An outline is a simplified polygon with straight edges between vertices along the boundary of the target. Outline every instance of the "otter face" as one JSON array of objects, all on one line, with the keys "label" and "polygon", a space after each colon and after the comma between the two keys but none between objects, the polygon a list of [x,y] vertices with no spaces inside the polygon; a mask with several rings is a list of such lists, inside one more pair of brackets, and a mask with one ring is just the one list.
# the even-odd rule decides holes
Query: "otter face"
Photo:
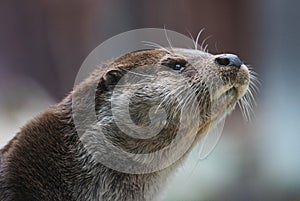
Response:
[{"label": "otter face", "polygon": [[[253,83],[251,72],[236,55],[229,54],[213,55],[204,51],[174,48],[170,50],[166,49],[145,50],[129,53],[114,60],[101,68],[101,75],[94,80],[100,80],[96,89],[95,106],[97,118],[97,126],[92,125],[92,132],[83,139],[88,148],[93,153],[103,153],[98,148],[98,144],[103,144],[111,153],[115,153],[116,159],[103,159],[103,155],[99,156],[101,162],[120,171],[131,172],[151,172],[163,169],[181,158],[201,139],[204,134],[224,119],[227,114],[232,111],[238,102],[248,101],[252,96],[250,89]],[[240,104],[246,107],[250,104]],[[95,90],[90,90],[91,95]],[[98,75],[97,70],[94,76]],[[85,97],[89,97],[88,93]],[[86,121],[85,116],[82,117]]]},{"label": "otter face", "polygon": [[[187,119],[188,123],[184,123],[188,127],[193,127],[192,123],[194,119],[198,119],[199,123],[198,130],[204,129],[214,122],[217,122],[228,114],[235,106],[237,102],[241,99],[248,89],[250,81],[250,74],[248,69],[237,56],[232,54],[214,55],[201,51],[197,50],[173,48],[172,50],[146,50],[129,53],[113,61],[108,71],[104,77],[107,86],[113,86],[108,90],[113,93],[110,100],[114,107],[120,121],[127,128],[123,130],[127,132],[132,129],[125,125],[134,124],[134,129],[138,131],[137,126],[157,131],[156,134],[161,130],[160,125],[163,121],[168,125],[173,125],[172,130],[176,130],[175,122],[179,119]],[[147,130],[139,131],[133,136],[145,139],[156,135],[146,134]],[[155,115],[159,109],[164,109],[164,115]]]},{"label": "otter face", "polygon": [[[134,101],[137,106],[139,101],[144,104],[151,97],[152,104],[149,107],[156,104],[163,105],[159,102],[166,102],[165,107],[176,113],[178,109],[187,109],[183,107],[195,107],[190,104],[198,103],[201,119],[207,123],[223,118],[227,114],[234,108],[236,104],[248,91],[248,95],[247,100],[252,95],[249,89],[250,77],[253,77],[247,67],[236,55],[230,54],[214,55],[198,50],[174,48],[171,50],[148,50],[131,53],[120,58],[116,61],[118,68],[130,73],[143,77],[142,81],[143,85],[147,85],[147,87],[140,87],[138,91],[140,95],[141,99],[134,96],[138,101]],[[140,81],[128,81],[136,79],[128,77],[125,83],[129,83],[133,86]],[[143,66],[148,67],[148,70],[141,70]],[[173,100],[180,99],[176,105]],[[137,117],[141,120],[141,116],[149,116],[145,114]],[[182,104],[174,108],[171,106]]]}]

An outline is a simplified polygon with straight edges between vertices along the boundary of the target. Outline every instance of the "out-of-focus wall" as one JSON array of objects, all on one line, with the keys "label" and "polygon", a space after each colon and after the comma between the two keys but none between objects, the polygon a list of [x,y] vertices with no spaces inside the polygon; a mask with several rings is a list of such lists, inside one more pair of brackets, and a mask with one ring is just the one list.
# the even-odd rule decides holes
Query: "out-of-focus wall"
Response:
[{"label": "out-of-focus wall", "polygon": [[18,74],[30,77],[38,82],[44,88],[57,99],[61,99],[71,88],[78,69],[88,53],[105,40],[119,33],[133,29],[149,27],[166,28],[188,35],[189,30],[195,36],[200,29],[205,28],[204,36],[213,35],[209,42],[211,52],[232,52],[239,53],[246,61],[250,62],[251,49],[252,27],[251,19],[247,13],[248,6],[247,1],[242,2],[237,0],[226,1],[194,1],[190,0],[140,1],[136,0],[124,1],[82,1],[76,0],[71,2],[65,1],[36,0],[22,1],[12,0],[0,2],[0,38],[1,72],[6,71],[13,75]]},{"label": "out-of-focus wall", "polygon": [[0,146],[4,145],[18,130],[20,126],[40,112],[61,99],[72,89],[77,71],[85,58],[93,49],[108,38],[125,31],[144,27],[166,28],[188,35],[188,30],[195,37],[200,29],[206,28],[202,38],[212,36],[207,42],[211,53],[236,53],[259,74],[262,84],[260,93],[257,99],[258,105],[255,109],[256,116],[251,124],[245,123],[238,109],[228,118],[221,140],[212,154],[205,160],[197,163],[197,148],[165,193],[164,200],[300,200],[300,139],[299,112],[300,95],[298,87],[300,84],[298,63],[300,24],[297,20],[300,16],[298,10],[300,3],[296,1],[272,0],[227,0],[170,0],[158,1],[123,0],[110,1],[106,0],[94,1],[76,0],[72,1],[30,0],[26,1],[10,0],[11,1],[0,1]]}]

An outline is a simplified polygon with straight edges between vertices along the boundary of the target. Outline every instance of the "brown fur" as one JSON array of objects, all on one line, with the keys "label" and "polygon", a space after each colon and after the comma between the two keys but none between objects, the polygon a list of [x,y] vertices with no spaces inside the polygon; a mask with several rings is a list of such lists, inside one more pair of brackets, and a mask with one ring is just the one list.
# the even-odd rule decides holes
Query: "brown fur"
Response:
[{"label": "brown fur", "polygon": [[[144,174],[127,174],[113,170],[93,160],[92,154],[88,152],[80,141],[74,123],[72,108],[72,96],[82,97],[82,102],[76,106],[84,111],[90,106],[84,101],[89,99],[89,86],[97,84],[95,109],[100,120],[104,117],[111,116],[109,98],[114,87],[124,74],[138,66],[162,63],[167,66],[170,62],[179,61],[188,61],[186,69],[181,75],[188,78],[193,83],[199,83],[217,72],[223,76],[218,78],[227,83],[248,84],[249,78],[246,72],[241,72],[237,69],[222,68],[213,63],[214,54],[200,53],[201,57],[193,57],[181,52],[174,54],[161,50],[149,50],[128,54],[100,67],[86,80],[76,87],[74,91],[58,104],[53,106],[25,125],[21,130],[0,152],[0,201],[20,201],[89,200],[116,200],[120,201],[139,200],[151,200],[155,199],[166,180],[181,163],[188,153],[184,154],[180,159],[169,167],[160,171]],[[167,110],[167,114],[171,117],[167,125],[161,133],[149,139],[136,139],[122,134],[114,123],[107,122],[108,131],[104,133],[115,145],[131,153],[150,153],[161,149],[171,143],[175,135],[179,118],[177,114],[173,114],[175,108],[170,106]],[[146,125],[149,123],[148,112],[150,107],[161,99],[156,99],[157,93],[153,88],[145,92],[141,89],[143,95],[140,101],[138,97],[133,104],[132,114],[133,121],[138,125]],[[195,142],[199,140],[201,132],[207,129],[208,121],[204,120],[198,129],[200,133]],[[224,109],[221,113],[226,113],[228,108],[231,110],[238,99],[236,97],[232,104]],[[189,66],[193,61],[195,66],[203,69],[199,75],[196,70]],[[208,105],[206,100],[200,109]],[[178,84],[175,79],[174,86],[168,86],[174,88]],[[179,103],[170,101],[172,106]],[[166,71],[165,77],[172,74]],[[148,100],[145,94],[150,95]],[[201,61],[198,65],[196,61]]]}]

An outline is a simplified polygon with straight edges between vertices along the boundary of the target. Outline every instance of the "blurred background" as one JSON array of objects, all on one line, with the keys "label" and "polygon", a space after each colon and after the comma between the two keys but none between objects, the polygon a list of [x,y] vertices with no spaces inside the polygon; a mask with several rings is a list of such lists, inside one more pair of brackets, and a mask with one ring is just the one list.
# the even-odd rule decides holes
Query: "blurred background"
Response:
[{"label": "blurred background", "polygon": [[172,181],[162,197],[162,201],[247,200],[300,200],[300,93],[298,88],[300,81],[299,53],[300,49],[300,22],[299,1],[287,0],[177,0],[154,0],[150,1],[130,0],[125,1],[119,0],[110,1],[104,0],[93,1],[89,0],[60,1],[54,0],[29,0],[25,1],[13,0],[2,0],[0,6],[0,147],[6,144],[15,134],[24,123],[51,105],[59,101],[72,89],[76,75],[84,59],[94,48],[107,39],[122,32],[140,28],[166,28],[187,35],[189,31],[195,37],[200,29],[206,28],[202,38],[213,36],[207,41],[210,53],[237,53],[246,64],[250,64],[258,74],[262,83],[255,110],[256,115],[252,123],[245,122],[238,108],[228,119],[222,137],[216,148],[208,158],[202,161],[198,159],[198,150],[194,151],[186,164]]}]

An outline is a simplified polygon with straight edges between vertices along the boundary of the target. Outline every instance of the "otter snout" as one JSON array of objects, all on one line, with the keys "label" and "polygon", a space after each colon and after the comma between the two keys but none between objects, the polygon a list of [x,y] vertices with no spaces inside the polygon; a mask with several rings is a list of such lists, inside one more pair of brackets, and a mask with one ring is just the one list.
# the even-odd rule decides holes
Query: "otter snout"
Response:
[{"label": "otter snout", "polygon": [[221,55],[217,55],[219,56],[216,58],[215,59],[215,63],[221,66],[232,66],[240,68],[243,63],[237,55],[231,54],[225,54]]}]

